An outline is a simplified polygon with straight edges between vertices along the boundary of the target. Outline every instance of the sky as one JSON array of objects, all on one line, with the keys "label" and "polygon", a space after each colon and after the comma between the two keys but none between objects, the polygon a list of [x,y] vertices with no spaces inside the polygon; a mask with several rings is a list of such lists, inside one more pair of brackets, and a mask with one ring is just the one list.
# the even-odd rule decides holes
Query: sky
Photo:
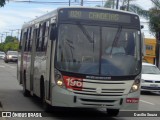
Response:
[{"label": "sky", "polygon": [[[10,2],[7,2],[4,7],[0,7],[0,40],[1,38],[2,33],[3,35],[2,41],[4,41],[6,34],[5,32],[8,32],[7,35],[11,35],[11,32],[13,36],[18,36],[18,30],[16,29],[21,29],[21,28],[24,23],[29,21],[35,18],[53,10],[59,7],[65,6],[69,6],[68,1],[70,0],[33,0],[31,1],[52,2],[66,2],[66,3],[52,3],[48,4],[44,3],[30,3],[14,2],[17,1],[24,1],[22,0],[10,0]],[[153,4],[149,1],[151,0],[136,0],[135,2],[131,2],[132,4],[136,4],[143,8],[147,10],[153,6]],[[102,6],[105,2],[105,0],[88,0],[84,0],[84,6],[87,6],[92,7],[98,5]],[[144,29],[142,30],[145,34],[145,37],[152,38],[153,38],[148,29],[148,24],[146,20],[145,19],[141,19],[143,26],[144,24]],[[71,2],[77,1],[77,3],[71,3],[71,6],[79,6],[80,0],[71,0]],[[95,1],[99,1],[100,2],[97,2]],[[13,31],[13,32],[10,31],[14,30]]]}]

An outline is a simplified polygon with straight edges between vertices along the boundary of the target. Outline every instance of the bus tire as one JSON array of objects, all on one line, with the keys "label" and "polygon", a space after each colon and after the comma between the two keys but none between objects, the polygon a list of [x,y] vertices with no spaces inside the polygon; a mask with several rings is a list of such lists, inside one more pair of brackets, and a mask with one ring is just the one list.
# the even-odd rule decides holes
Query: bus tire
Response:
[{"label": "bus tire", "polygon": [[30,96],[30,92],[26,89],[26,72],[24,70],[24,74],[23,79],[24,80],[23,87],[23,94],[25,97],[29,97]]},{"label": "bus tire", "polygon": [[40,84],[40,96],[43,104],[43,108],[45,112],[50,112],[51,110],[51,106],[46,102],[45,97],[45,92],[44,81],[43,77],[41,77]]},{"label": "bus tire", "polygon": [[119,109],[107,109],[107,115],[110,116],[117,116],[119,113]]}]

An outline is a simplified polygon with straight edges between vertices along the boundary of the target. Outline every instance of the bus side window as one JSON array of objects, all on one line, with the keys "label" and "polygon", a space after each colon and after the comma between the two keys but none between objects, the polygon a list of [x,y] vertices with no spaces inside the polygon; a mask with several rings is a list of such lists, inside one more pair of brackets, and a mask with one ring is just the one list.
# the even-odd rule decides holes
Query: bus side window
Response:
[{"label": "bus side window", "polygon": [[43,51],[46,51],[47,47],[48,40],[49,36],[49,20],[46,24],[45,33],[45,34],[44,38],[45,36],[44,40]]},{"label": "bus side window", "polygon": [[37,46],[37,48],[38,46],[37,51],[41,51],[42,38],[43,32],[43,25],[42,23],[39,29],[40,29],[40,30],[38,38],[39,38],[39,42]]},{"label": "bus side window", "polygon": [[25,42],[25,46],[24,51],[27,51],[27,47],[28,39],[27,40],[28,36],[28,28],[26,33],[25,31],[25,37],[24,35]]},{"label": "bus side window", "polygon": [[44,51],[44,47],[45,35],[46,26],[46,22],[45,22],[42,27],[42,38],[41,47],[41,51]]},{"label": "bus side window", "polygon": [[39,51],[39,42],[40,30],[40,26],[36,31],[36,51]]},{"label": "bus side window", "polygon": [[32,27],[29,29],[28,38],[28,51],[31,51],[31,46],[32,42],[31,44],[31,39]]},{"label": "bus side window", "polygon": [[22,47],[23,41],[22,43],[23,39],[23,35],[22,37],[23,33],[23,30],[21,30],[21,33],[19,46],[19,51],[23,50],[22,49]]}]

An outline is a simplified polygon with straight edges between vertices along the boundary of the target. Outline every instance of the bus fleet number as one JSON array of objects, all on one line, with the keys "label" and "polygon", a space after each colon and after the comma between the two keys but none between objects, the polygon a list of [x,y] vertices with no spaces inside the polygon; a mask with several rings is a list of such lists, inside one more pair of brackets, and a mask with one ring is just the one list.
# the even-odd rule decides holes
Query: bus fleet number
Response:
[{"label": "bus fleet number", "polygon": [[70,78],[66,79],[67,81],[67,86],[76,87],[82,87],[83,83],[82,85],[82,81],[78,80],[74,78]]}]

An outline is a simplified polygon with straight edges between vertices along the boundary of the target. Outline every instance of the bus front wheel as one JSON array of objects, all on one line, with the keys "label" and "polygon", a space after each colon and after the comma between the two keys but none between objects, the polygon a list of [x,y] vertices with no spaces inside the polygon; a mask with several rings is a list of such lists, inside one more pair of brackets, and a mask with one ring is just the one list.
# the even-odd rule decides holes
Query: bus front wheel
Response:
[{"label": "bus front wheel", "polygon": [[107,109],[107,115],[110,116],[117,116],[119,113],[119,109]]}]

